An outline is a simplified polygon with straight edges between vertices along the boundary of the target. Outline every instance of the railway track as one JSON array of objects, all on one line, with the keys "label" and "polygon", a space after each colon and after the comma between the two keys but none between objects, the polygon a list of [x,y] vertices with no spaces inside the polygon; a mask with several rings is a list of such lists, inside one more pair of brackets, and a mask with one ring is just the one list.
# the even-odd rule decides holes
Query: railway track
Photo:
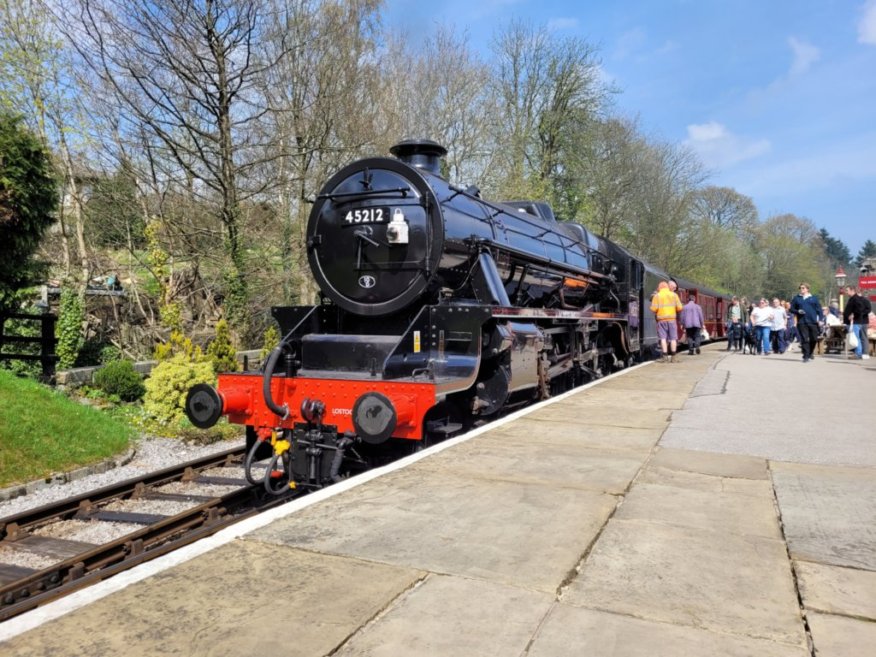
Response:
[{"label": "railway track", "polygon": [[265,496],[263,486],[252,486],[243,476],[244,447],[238,447],[203,458],[115,484],[77,496],[0,519],[0,618],[1,622],[202,538],[259,511],[289,499]]}]

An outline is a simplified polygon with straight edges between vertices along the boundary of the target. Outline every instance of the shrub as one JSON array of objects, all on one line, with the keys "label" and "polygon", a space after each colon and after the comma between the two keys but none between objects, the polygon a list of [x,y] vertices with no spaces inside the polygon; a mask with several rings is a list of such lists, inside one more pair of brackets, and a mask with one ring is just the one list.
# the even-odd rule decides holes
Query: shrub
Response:
[{"label": "shrub", "polygon": [[184,405],[189,389],[198,383],[214,383],[216,378],[210,361],[193,361],[183,353],[179,353],[160,363],[153,369],[145,384],[144,411],[157,421],[165,424],[178,421],[184,417]]},{"label": "shrub", "polygon": [[231,336],[227,321],[223,319],[218,322],[216,328],[216,336],[207,348],[207,355],[213,366],[214,372],[232,372],[238,370],[238,363],[236,357],[236,351],[231,340]]},{"label": "shrub", "polygon": [[260,354],[260,360],[263,364],[270,353],[280,342],[280,336],[278,328],[275,324],[270,324],[263,334],[263,345]]},{"label": "shrub", "polygon": [[135,370],[132,362],[128,360],[116,360],[108,363],[94,373],[94,382],[96,386],[109,395],[117,395],[122,401],[134,401],[140,399],[145,394],[145,388],[142,376]]},{"label": "shrub", "polygon": [[159,344],[154,348],[154,356],[156,360],[163,361],[168,360],[178,355],[182,355],[186,361],[195,362],[199,362],[204,359],[201,348],[193,344],[191,339],[187,337],[180,331],[172,331],[169,339],[167,343]]},{"label": "shrub", "polygon": [[102,364],[106,364],[115,361],[123,359],[123,356],[121,350],[113,344],[106,344],[100,349],[99,362]]},{"label": "shrub", "polygon": [[57,340],[56,352],[59,357],[59,368],[64,369],[73,367],[84,343],[84,337],[82,333],[82,326],[85,315],[85,310],[77,292],[67,287],[62,288],[59,310],[59,318],[56,326]]}]

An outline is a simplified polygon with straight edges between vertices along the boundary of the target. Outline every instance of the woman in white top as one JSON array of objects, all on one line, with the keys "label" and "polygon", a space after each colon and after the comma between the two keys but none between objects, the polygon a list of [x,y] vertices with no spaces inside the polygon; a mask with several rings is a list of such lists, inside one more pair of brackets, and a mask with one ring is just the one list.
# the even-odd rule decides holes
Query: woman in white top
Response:
[{"label": "woman in white top", "polygon": [[785,333],[786,329],[787,315],[784,306],[777,297],[772,300],[772,307],[773,317],[770,338],[772,351],[782,354],[786,349],[786,338]]},{"label": "woman in white top", "polygon": [[770,334],[772,329],[773,313],[765,298],[761,298],[757,305],[752,310],[750,317],[753,326],[757,337],[758,351],[768,356],[771,352],[770,345]]}]

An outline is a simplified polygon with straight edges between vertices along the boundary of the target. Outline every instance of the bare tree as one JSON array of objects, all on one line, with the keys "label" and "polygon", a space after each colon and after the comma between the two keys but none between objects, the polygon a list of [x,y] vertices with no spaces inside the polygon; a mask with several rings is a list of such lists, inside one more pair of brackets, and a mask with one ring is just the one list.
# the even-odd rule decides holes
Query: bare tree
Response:
[{"label": "bare tree", "polygon": [[576,191],[575,207],[567,203],[570,208],[570,219],[579,219],[597,233],[609,239],[614,239],[633,211],[632,203],[637,183],[637,156],[643,140],[633,122],[615,118],[594,122],[572,162],[571,171],[577,173],[578,180],[568,186]]},{"label": "bare tree", "polygon": [[491,164],[496,151],[491,144],[491,127],[496,124],[497,105],[491,92],[489,68],[471,48],[466,34],[458,34],[448,27],[440,25],[435,32],[424,40],[413,39],[408,35],[397,35],[390,42],[380,66],[388,111],[384,113],[383,131],[392,142],[402,138],[426,137],[436,140],[448,149],[446,161],[448,179],[479,184]]},{"label": "bare tree", "polygon": [[261,186],[248,175],[265,157],[256,139],[267,110],[255,82],[273,62],[257,62],[253,52],[264,31],[264,17],[256,0],[167,0],[157,3],[146,0],[81,0],[64,15],[68,36],[77,47],[83,62],[110,88],[120,116],[119,127],[123,137],[147,135],[157,157],[151,159],[158,175],[169,180],[187,180],[187,191],[214,208],[213,215],[223,228],[227,265],[225,272],[227,313],[239,332],[247,328],[247,287],[245,253],[241,239],[242,201],[261,191]]},{"label": "bare tree", "polygon": [[54,27],[47,4],[41,0],[1,0],[0,5],[0,68],[4,103],[22,114],[31,127],[55,153],[64,179],[64,193],[58,216],[65,278],[72,276],[72,258],[70,244],[71,223],[78,255],[80,293],[81,297],[90,277],[90,265],[84,225],[84,197],[79,185],[81,167],[77,167],[76,146],[87,130],[81,90],[76,88],[69,54]]},{"label": "bare tree", "polygon": [[499,109],[499,118],[494,139],[505,159],[500,165],[504,179],[501,185],[506,193],[551,195],[560,179],[560,174],[566,167],[566,157],[578,144],[574,138],[603,106],[609,91],[600,82],[595,49],[585,41],[578,39],[558,39],[544,27],[534,27],[516,20],[495,37],[493,43],[495,62],[493,77]]},{"label": "bare tree", "polygon": [[280,256],[283,272],[283,298],[287,301],[311,302],[315,295],[315,286],[307,270],[304,244],[307,216],[317,189],[329,172],[362,151],[365,144],[375,144],[376,119],[388,98],[377,90],[376,47],[378,40],[378,12],[382,0],[271,0],[272,15],[277,19],[264,33],[261,45],[263,59],[276,62],[276,66],[266,67],[260,84],[272,113],[267,115],[270,147],[276,158],[265,178],[272,181],[280,222]]},{"label": "bare tree", "polygon": [[692,240],[695,235],[696,227],[692,221],[690,211],[693,194],[705,178],[703,167],[691,151],[668,143],[644,144],[640,145],[637,166],[637,180],[630,218],[621,235],[621,241],[642,257],[656,265],[673,272],[683,272],[687,267],[685,260],[692,255]]}]

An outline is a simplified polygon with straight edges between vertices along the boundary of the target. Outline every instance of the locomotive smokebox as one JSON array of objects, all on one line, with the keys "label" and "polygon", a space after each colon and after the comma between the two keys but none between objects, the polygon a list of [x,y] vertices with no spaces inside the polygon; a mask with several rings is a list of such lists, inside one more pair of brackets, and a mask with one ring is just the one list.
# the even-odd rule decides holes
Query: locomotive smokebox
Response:
[{"label": "locomotive smokebox", "polygon": [[412,140],[402,141],[391,147],[390,152],[401,161],[413,167],[425,170],[440,177],[440,159],[447,154],[447,149],[434,141],[425,139]]}]

